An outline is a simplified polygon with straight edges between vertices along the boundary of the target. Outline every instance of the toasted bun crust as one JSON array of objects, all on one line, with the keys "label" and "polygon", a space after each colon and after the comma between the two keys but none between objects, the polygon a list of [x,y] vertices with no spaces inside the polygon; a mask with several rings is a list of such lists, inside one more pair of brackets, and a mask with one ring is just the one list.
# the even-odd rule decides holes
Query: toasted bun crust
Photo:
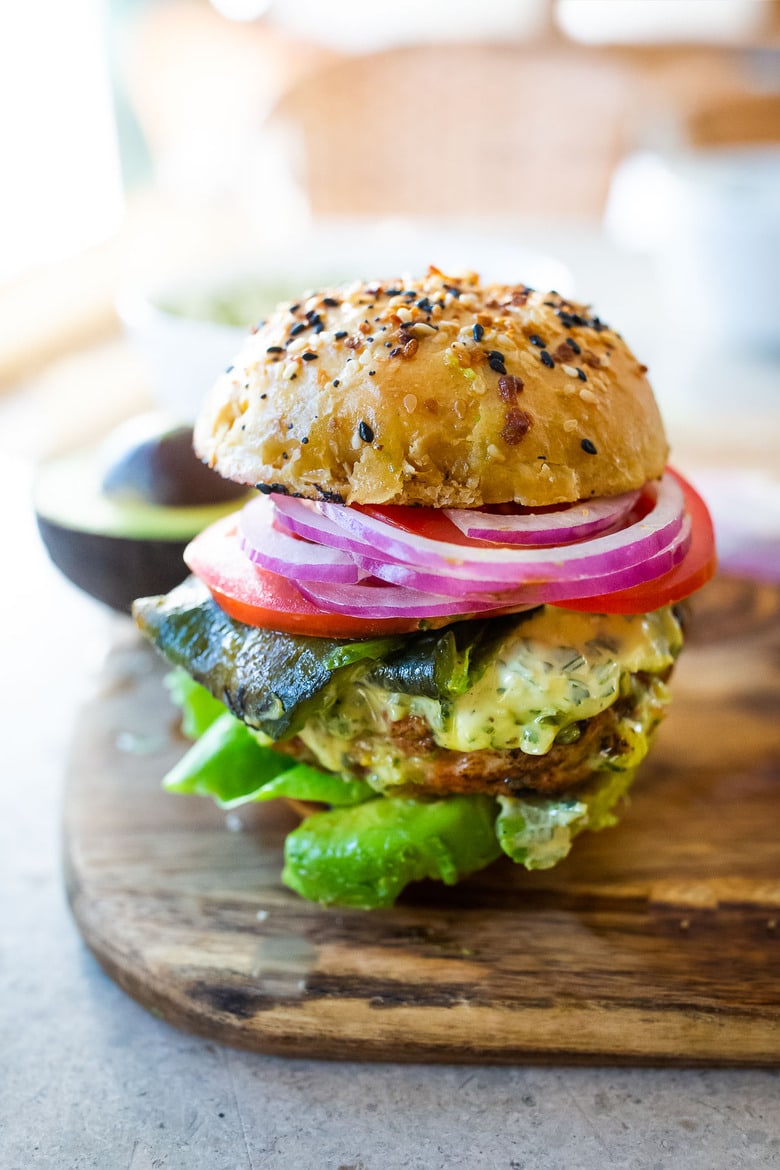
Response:
[{"label": "toasted bun crust", "polygon": [[299,304],[283,304],[248,339],[233,366],[216,384],[194,431],[198,455],[228,478],[274,491],[351,503],[386,503],[468,507],[512,501],[537,506],[630,490],[661,474],[669,453],[660,416],[644,371],[623,340],[583,306],[522,286],[482,285],[475,274],[449,278],[433,267],[422,280],[354,285],[313,294]]}]

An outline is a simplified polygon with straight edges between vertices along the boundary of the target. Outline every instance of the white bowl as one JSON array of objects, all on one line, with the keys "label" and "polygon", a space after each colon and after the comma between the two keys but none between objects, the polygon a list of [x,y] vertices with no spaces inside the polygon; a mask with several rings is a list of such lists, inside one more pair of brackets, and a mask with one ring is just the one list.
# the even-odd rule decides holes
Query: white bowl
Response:
[{"label": "white bowl", "polygon": [[[249,327],[282,300],[299,297],[305,290],[359,278],[387,277],[424,271],[431,262],[449,273],[476,269],[485,278],[571,293],[573,283],[568,269],[558,261],[512,243],[507,234],[397,220],[368,223],[342,220],[323,223],[285,245],[204,273],[188,274],[173,282],[144,290],[127,289],[118,297],[118,310],[127,332],[149,366],[160,407],[184,421],[192,421],[209,387],[238,351]],[[245,321],[241,325],[221,323],[208,317],[239,289],[245,297],[248,289],[253,291],[246,299]]]}]

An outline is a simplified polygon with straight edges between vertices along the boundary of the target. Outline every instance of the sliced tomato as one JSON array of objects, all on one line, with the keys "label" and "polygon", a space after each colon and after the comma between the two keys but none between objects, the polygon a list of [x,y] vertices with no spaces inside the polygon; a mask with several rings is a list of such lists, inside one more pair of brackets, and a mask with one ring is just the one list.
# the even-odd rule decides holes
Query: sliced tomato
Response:
[{"label": "sliced tomato", "polygon": [[360,639],[386,634],[407,633],[450,623],[450,618],[420,620],[410,618],[362,619],[324,611],[304,598],[293,584],[283,577],[254,565],[241,551],[236,515],[231,515],[211,525],[196,537],[185,550],[185,560],[191,571],[205,583],[217,603],[227,614],[243,624],[310,636]]}]

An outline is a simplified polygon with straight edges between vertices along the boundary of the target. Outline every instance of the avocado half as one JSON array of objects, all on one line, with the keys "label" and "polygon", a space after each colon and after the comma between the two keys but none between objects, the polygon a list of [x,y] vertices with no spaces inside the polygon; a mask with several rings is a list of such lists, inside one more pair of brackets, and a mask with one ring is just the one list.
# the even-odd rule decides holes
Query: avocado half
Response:
[{"label": "avocado half", "polygon": [[232,498],[220,498],[225,482],[199,463],[198,484],[204,471],[215,478],[214,503],[204,503],[202,485],[193,492],[198,503],[173,505],[144,498],[154,491],[135,492],[132,483],[124,483],[114,464],[107,473],[103,449],[83,449],[51,459],[40,466],[33,497],[38,529],[52,561],[69,580],[93,597],[118,611],[129,612],[134,598],[167,592],[185,579],[189,572],[182,558],[186,545],[203,528],[239,507],[247,497],[246,489],[233,484]]}]

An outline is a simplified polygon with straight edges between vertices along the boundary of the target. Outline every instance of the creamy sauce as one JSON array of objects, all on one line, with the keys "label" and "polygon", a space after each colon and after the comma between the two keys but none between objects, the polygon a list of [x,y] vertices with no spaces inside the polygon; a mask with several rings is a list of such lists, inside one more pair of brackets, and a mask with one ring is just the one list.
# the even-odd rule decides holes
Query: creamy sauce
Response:
[{"label": "creamy sauce", "polygon": [[[545,755],[565,728],[607,710],[630,686],[630,676],[638,672],[660,675],[671,666],[683,643],[679,624],[669,608],[642,615],[597,615],[546,607],[517,626],[498,647],[482,676],[464,694],[443,700],[393,693],[366,681],[367,665],[334,680],[333,693],[298,734],[326,768],[343,771],[346,759],[354,759],[356,738],[386,734],[388,725],[411,714],[424,717],[438,746],[462,752],[519,748],[530,755]],[[372,745],[370,780],[382,785],[412,778],[413,761],[403,760],[391,746]],[[633,732],[642,742],[647,738],[644,713]],[[665,688],[658,687],[657,703],[665,702]]]}]

